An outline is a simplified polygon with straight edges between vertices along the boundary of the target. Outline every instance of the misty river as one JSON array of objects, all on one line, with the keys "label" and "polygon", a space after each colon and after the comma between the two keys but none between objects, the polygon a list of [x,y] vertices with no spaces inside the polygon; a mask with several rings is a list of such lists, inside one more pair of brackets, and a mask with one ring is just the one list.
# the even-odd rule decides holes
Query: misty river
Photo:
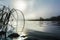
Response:
[{"label": "misty river", "polygon": [[[41,40],[39,39],[44,40],[55,40],[56,36],[58,39],[60,37],[59,33],[60,35],[60,21],[25,21],[25,26],[23,31],[24,33],[23,34],[26,34],[26,39],[22,37],[18,37],[17,39],[12,39],[15,40],[25,40],[23,39],[28,40]],[[20,33],[20,31],[22,28],[23,27],[18,27],[17,31],[18,30],[19,30],[18,33]],[[9,38],[8,38],[8,40],[13,40]],[[23,35],[23,36],[24,36],[25,35]]]},{"label": "misty river", "polygon": [[55,21],[26,21],[25,26],[26,29],[30,30],[39,31],[51,33],[59,33],[60,31],[60,22],[58,21],[59,22]]},{"label": "misty river", "polygon": [[[38,38],[36,40],[39,39],[40,40],[40,36],[42,37],[42,40],[43,40],[43,37],[41,36],[46,35],[46,36],[44,36],[45,38],[46,36],[50,37],[49,36],[53,36],[54,38],[55,36],[59,38],[60,36],[59,34],[60,34],[60,21],[27,21],[25,22],[25,28],[24,28],[24,32],[29,36],[30,36],[32,39],[28,39],[28,40],[33,40],[33,38]],[[50,39],[48,39],[48,40],[54,40],[50,38]],[[44,33],[46,33],[44,34]],[[34,39],[35,40],[35,39]],[[44,39],[45,40],[45,39]],[[47,40],[47,39],[46,40]]]}]

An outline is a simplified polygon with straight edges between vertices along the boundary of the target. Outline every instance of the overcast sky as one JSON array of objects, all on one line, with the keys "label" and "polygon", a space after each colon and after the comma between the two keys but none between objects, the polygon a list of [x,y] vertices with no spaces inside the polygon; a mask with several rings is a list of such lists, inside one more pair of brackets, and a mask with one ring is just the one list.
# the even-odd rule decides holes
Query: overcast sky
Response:
[{"label": "overcast sky", "polygon": [[56,16],[60,15],[60,0],[0,0],[0,4],[2,4],[12,7],[16,9],[22,10],[24,14],[26,19],[35,19],[40,17],[47,18],[52,16]]}]

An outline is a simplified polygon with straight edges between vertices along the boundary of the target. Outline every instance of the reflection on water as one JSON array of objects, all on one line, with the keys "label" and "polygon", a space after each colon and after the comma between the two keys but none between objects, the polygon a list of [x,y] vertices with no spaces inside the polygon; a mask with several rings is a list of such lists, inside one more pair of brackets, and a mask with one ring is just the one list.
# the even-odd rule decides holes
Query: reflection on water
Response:
[{"label": "reflection on water", "polygon": [[26,21],[25,29],[33,30],[38,31],[46,32],[50,33],[54,33],[58,32],[59,33],[58,31],[60,31],[60,22],[54,21],[55,22],[51,21]]},{"label": "reflection on water", "polygon": [[[24,32],[26,34],[27,37],[27,39],[25,39],[25,40],[58,40],[60,38],[60,35],[59,34],[60,34],[60,21],[57,22],[57,21],[26,21],[26,23],[25,23],[25,29],[24,29]],[[25,37],[24,36],[23,37],[19,37],[20,38],[14,39],[14,40],[24,40]],[[21,28],[19,27],[19,29],[16,29],[20,31],[19,29],[21,29],[22,27]],[[20,32],[17,32],[20,33]],[[23,37],[24,37],[24,38]],[[9,39],[9,38],[8,39]],[[58,39],[57,38],[58,38]]]},{"label": "reflection on water", "polygon": [[[59,37],[60,37],[59,33],[60,35],[60,21],[56,22],[58,21],[26,21],[25,26],[24,32],[27,34],[27,39],[24,40],[59,40],[60,40]],[[23,39],[24,38],[20,39],[21,37],[17,39],[19,40],[23,40]]]},{"label": "reflection on water", "polygon": [[[60,34],[60,21],[26,21],[26,26],[25,29],[27,33],[27,35],[32,36],[32,38],[35,37],[37,38],[36,35],[39,36],[39,35],[42,36],[40,33],[42,32],[44,32],[44,33],[42,33],[44,35],[44,33],[51,33],[51,35],[55,34],[55,36],[52,37],[53,38],[56,36],[57,37],[59,38],[60,36],[59,34]],[[46,35],[44,37],[47,37],[48,38],[50,36],[50,34]],[[34,32],[34,31],[37,31],[37,32]],[[33,32],[32,30],[34,30]],[[31,38],[30,40],[32,40]],[[35,33],[35,36],[34,36]],[[28,34],[28,33],[30,33]],[[42,38],[44,38],[42,37]],[[51,40],[53,40],[51,39]],[[49,35],[49,36],[48,35]],[[41,38],[41,37],[40,37]],[[51,37],[50,37],[51,38]],[[29,39],[28,39],[29,40]],[[35,39],[34,40],[35,40]],[[54,39],[55,40],[55,39]]]}]

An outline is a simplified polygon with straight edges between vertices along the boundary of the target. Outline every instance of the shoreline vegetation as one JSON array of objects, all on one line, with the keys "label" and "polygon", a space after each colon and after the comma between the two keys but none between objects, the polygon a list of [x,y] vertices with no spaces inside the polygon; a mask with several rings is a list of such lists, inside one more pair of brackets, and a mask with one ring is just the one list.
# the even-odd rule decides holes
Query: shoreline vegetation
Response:
[{"label": "shoreline vegetation", "polygon": [[29,19],[26,21],[60,21],[60,16],[53,16],[55,17],[45,18],[45,19],[41,17],[38,19]]}]

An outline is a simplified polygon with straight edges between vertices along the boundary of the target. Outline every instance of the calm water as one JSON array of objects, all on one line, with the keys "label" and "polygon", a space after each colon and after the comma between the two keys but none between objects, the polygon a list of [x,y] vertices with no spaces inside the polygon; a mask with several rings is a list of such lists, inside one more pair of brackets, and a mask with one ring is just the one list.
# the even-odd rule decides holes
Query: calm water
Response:
[{"label": "calm water", "polygon": [[[34,36],[35,38],[34,34],[39,36],[40,35],[41,36],[40,32],[48,33],[52,33],[51,34],[51,35],[54,34],[53,36],[60,37],[59,33],[60,35],[60,22],[58,21],[59,22],[55,21],[26,21],[25,30],[26,30],[25,33],[26,31],[29,36]],[[50,35],[50,34],[47,34],[49,35]],[[43,36],[43,33],[42,34]]]},{"label": "calm water", "polygon": [[[60,22],[54,21],[26,21],[25,23],[25,27],[23,32],[25,33],[25,34],[30,36],[35,37],[34,34],[39,36],[40,34],[40,36],[43,35],[45,35],[43,34],[46,33],[50,33],[54,34],[58,37],[60,37],[59,33],[60,35]],[[25,38],[20,37],[16,39],[13,40],[23,40]],[[19,28],[22,29],[22,27],[18,27],[17,31],[18,29],[18,33],[20,33],[21,29],[20,31]],[[44,33],[41,33],[41,32],[45,32]],[[49,36],[51,34],[48,34]],[[47,35],[47,34],[45,34],[46,35]],[[27,37],[28,37],[29,36],[27,36]],[[37,36],[36,37],[37,39]]]},{"label": "calm water", "polygon": [[[26,29],[27,31],[30,30],[39,31],[51,33],[60,33],[60,22],[54,21],[26,21],[25,25],[26,23],[25,27],[25,31]],[[28,29],[29,30],[27,30],[27,29]]]}]

